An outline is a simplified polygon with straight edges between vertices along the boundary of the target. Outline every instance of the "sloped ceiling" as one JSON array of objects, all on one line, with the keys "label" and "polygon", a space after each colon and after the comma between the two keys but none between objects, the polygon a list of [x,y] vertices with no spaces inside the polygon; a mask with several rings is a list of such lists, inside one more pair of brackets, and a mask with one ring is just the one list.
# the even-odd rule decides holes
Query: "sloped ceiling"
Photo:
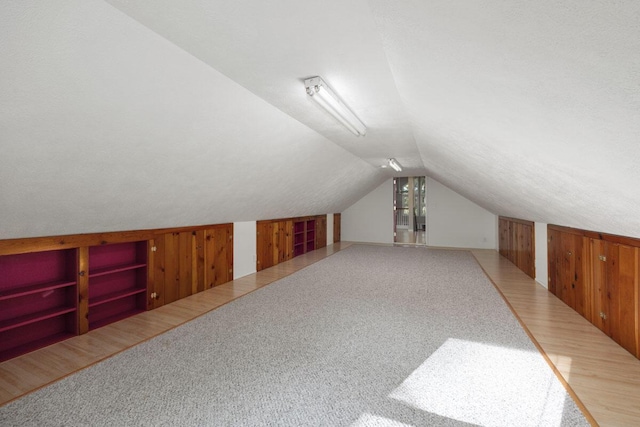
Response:
[{"label": "sloped ceiling", "polygon": [[[636,1],[405,1],[397,0],[229,2],[202,0],[90,0],[70,2],[3,2],[0,6],[0,144],[0,198],[1,238],[212,223],[340,211],[392,175],[379,167],[387,157],[396,157],[407,168],[402,175],[427,174],[496,214],[640,237],[640,3]],[[357,139],[317,109],[304,93],[302,79],[321,74],[368,125],[367,136]]]}]

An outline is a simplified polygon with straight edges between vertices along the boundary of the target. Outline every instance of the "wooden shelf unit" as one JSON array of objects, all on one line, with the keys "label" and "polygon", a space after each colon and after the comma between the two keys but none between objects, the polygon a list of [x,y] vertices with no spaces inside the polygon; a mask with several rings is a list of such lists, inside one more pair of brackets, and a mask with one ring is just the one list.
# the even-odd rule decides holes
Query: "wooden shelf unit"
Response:
[{"label": "wooden shelf unit", "polygon": [[111,323],[146,310],[147,304],[146,296],[147,288],[147,262],[148,242],[144,241],[128,242],[99,246],[89,247],[88,296],[88,314],[89,330]]},{"label": "wooden shelf unit", "polygon": [[257,221],[257,259],[256,264],[257,272],[319,248],[326,246],[326,235],[327,219],[325,215]]},{"label": "wooden shelf unit", "polygon": [[306,250],[306,241],[305,222],[303,221],[293,222],[293,226],[294,230],[293,233],[294,237],[294,241],[293,245],[294,251],[293,256],[295,257],[304,254]]},{"label": "wooden shelf unit", "polygon": [[499,217],[499,253],[513,263],[530,277],[535,279],[535,223],[533,222],[514,218],[502,217]]},{"label": "wooden shelf unit", "polygon": [[0,362],[125,318],[141,312],[233,280],[233,223],[185,227],[0,240]]},{"label": "wooden shelf unit", "polygon": [[78,329],[77,316],[77,250],[72,249],[0,256],[0,361],[37,349],[77,334]]}]

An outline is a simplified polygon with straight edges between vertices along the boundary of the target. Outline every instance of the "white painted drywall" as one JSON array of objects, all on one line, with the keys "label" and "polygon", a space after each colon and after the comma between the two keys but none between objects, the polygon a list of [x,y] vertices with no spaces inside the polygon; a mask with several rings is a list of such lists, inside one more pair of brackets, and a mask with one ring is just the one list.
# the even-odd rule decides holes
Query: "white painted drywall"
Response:
[{"label": "white painted drywall", "polygon": [[234,258],[233,266],[234,274],[234,280],[239,278],[256,272],[256,258],[257,254],[256,229],[256,221],[248,221],[244,222],[234,222],[233,254]]},{"label": "white painted drywall", "polygon": [[543,223],[535,222],[535,259],[536,281],[546,288],[548,288],[548,267],[547,224]]},{"label": "white painted drywall", "polygon": [[[435,180],[427,178],[427,242],[429,246],[496,249],[497,222],[496,216],[444,186]],[[342,212],[342,240],[347,241],[382,243],[393,243],[393,180],[390,179]]]},{"label": "white painted drywall", "polygon": [[496,215],[495,215],[453,191],[432,178],[428,178],[426,191],[427,197],[427,245],[432,246],[493,249],[497,249],[496,232]]},{"label": "white painted drywall", "polygon": [[[0,109],[0,239],[213,224],[340,212],[389,176],[263,100],[210,66],[101,0],[65,2],[0,2]],[[307,97],[296,74],[288,77],[297,90],[289,95],[307,103]]]},{"label": "white painted drywall", "polygon": [[341,217],[341,240],[345,241],[379,243],[393,243],[393,180],[389,179],[358,201],[342,212]]},{"label": "white painted drywall", "polygon": [[333,226],[334,228],[334,215],[335,214],[331,213],[327,215],[327,227],[326,234],[327,242],[327,246],[333,244],[334,231]]}]

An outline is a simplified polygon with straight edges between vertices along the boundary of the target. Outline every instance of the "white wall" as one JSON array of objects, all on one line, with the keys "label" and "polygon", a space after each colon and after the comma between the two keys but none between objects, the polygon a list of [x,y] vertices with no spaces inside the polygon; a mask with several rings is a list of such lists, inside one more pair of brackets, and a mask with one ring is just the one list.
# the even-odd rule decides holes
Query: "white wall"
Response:
[{"label": "white wall", "polygon": [[427,245],[432,246],[497,249],[496,230],[496,215],[495,215],[456,193],[432,178],[427,178]]},{"label": "white wall", "polygon": [[233,253],[234,259],[234,280],[239,278],[256,272],[256,257],[257,253],[256,238],[256,221],[249,221],[245,222],[234,222],[234,229]]},{"label": "white wall", "polygon": [[[344,149],[236,83],[213,68],[101,0],[79,0],[67,2],[0,2],[0,155],[0,239],[161,228],[290,217],[342,210],[365,191],[386,178],[386,173]],[[308,102],[298,80],[291,78],[301,102]]]},{"label": "white wall", "polygon": [[333,240],[334,232],[333,234],[334,219],[334,215],[334,213],[327,214],[327,227],[326,234],[327,242],[327,246],[333,244]]},{"label": "white wall", "polygon": [[345,241],[379,243],[393,243],[393,180],[389,179],[364,197],[342,212],[341,219],[341,240]]},{"label": "white wall", "polygon": [[[497,216],[489,212],[463,197],[431,178],[427,178],[427,244],[431,246],[497,249]],[[347,241],[382,243],[393,243],[393,179],[389,179],[370,193],[342,212],[342,240]]]},{"label": "white wall", "polygon": [[548,262],[547,255],[548,257],[547,248],[547,223],[541,223],[535,222],[535,259],[536,281],[546,288],[548,288]]}]

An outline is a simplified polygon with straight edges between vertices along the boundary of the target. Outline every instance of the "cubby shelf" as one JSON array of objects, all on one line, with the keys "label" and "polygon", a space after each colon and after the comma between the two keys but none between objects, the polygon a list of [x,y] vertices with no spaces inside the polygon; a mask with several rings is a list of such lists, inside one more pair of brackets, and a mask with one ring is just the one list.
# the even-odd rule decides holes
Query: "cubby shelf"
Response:
[{"label": "cubby shelf", "polygon": [[134,295],[140,294],[146,292],[146,288],[133,288],[133,289],[115,292],[110,293],[99,297],[92,298],[89,304],[89,308],[101,305],[102,304],[108,303],[124,298]]},{"label": "cubby shelf", "polygon": [[0,301],[6,300],[38,293],[42,293],[66,287],[74,286],[78,283],[74,281],[60,281],[43,284],[40,284],[20,287],[13,289],[2,291],[0,291]]},{"label": "cubby shelf", "polygon": [[88,288],[89,292],[88,309],[89,329],[91,330],[130,316],[146,309],[147,273],[147,241],[138,241],[91,247],[89,249],[89,269]]},{"label": "cubby shelf", "polygon": [[3,321],[0,321],[0,332],[6,331],[34,323],[43,320],[73,312],[77,309],[74,307],[64,307],[60,308],[54,308],[18,317]]},{"label": "cubby shelf", "polygon": [[0,360],[5,360],[9,358],[50,344],[78,333],[77,310],[77,249],[66,249],[0,256]]},{"label": "cubby shelf", "polygon": [[146,267],[146,263],[138,263],[134,264],[129,264],[111,267],[100,268],[91,270],[89,276],[91,278],[117,273]]}]

